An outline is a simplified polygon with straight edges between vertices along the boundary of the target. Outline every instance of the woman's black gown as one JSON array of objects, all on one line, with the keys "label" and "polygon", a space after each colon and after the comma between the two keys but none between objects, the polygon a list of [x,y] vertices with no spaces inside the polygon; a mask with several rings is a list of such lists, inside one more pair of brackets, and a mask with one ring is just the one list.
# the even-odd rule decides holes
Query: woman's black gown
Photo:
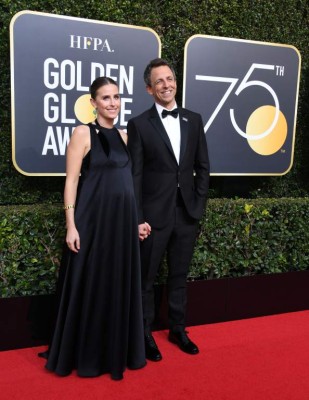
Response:
[{"label": "woman's black gown", "polygon": [[83,161],[75,209],[75,221],[80,237],[81,248],[77,254],[66,248],[63,255],[61,266],[61,293],[53,337],[49,350],[46,368],[60,375],[68,375],[76,368],[78,376],[93,377],[109,372],[113,379],[122,379],[124,368],[136,369],[145,366],[145,356],[141,296],[138,226],[129,154],[117,129],[100,128],[98,134],[93,124],[89,124],[91,140],[91,149]]}]

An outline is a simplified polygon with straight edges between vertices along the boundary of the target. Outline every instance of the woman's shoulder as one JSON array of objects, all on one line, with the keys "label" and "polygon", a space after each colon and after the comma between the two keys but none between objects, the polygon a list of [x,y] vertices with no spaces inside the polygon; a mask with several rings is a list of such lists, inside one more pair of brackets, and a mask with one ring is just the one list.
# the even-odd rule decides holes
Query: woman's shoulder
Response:
[{"label": "woman's shoulder", "polygon": [[79,125],[73,130],[69,145],[70,144],[76,146],[80,146],[89,147],[90,145],[90,133],[89,135],[90,130],[89,126],[85,125]]},{"label": "woman's shoulder", "polygon": [[88,125],[78,125],[73,131],[71,139],[72,138],[81,139],[85,139],[85,140],[89,138],[89,135],[90,129]]},{"label": "woman's shoulder", "polygon": [[84,135],[89,134],[89,129],[90,129],[88,125],[79,125],[73,130],[73,134],[76,135]]}]

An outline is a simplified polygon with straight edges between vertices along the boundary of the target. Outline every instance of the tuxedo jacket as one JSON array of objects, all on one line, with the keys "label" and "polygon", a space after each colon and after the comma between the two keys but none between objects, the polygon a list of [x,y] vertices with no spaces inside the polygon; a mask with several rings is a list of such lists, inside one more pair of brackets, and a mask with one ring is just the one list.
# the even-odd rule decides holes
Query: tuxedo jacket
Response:
[{"label": "tuxedo jacket", "polygon": [[209,185],[209,161],[206,140],[201,115],[183,108],[179,108],[181,139],[179,165],[176,159],[167,133],[154,103],[151,109],[134,118],[130,119],[127,126],[128,140],[128,147],[131,155],[133,180],[137,206],[139,224],[146,221],[154,228],[164,228],[174,215],[178,187],[181,192],[186,209],[190,216],[195,219],[200,219],[203,213]]}]

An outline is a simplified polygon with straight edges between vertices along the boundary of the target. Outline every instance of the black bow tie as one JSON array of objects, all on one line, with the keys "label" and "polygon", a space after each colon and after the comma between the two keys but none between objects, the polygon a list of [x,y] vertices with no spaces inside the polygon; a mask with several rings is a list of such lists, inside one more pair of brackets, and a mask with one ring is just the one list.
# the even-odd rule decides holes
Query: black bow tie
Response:
[{"label": "black bow tie", "polygon": [[169,111],[165,109],[163,109],[162,114],[162,118],[164,118],[168,115],[170,115],[174,117],[175,118],[177,118],[179,112],[177,108],[174,109],[170,111]]}]

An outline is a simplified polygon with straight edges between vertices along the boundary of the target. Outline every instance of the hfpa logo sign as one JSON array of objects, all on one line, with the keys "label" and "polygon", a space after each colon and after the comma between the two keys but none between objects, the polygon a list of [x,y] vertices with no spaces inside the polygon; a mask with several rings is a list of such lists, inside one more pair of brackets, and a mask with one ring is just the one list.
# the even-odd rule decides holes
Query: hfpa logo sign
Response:
[{"label": "hfpa logo sign", "polygon": [[114,52],[114,51],[111,47],[107,39],[103,39],[95,37],[85,36],[74,35],[70,35],[70,48],[74,48],[86,50],[101,51]]}]

